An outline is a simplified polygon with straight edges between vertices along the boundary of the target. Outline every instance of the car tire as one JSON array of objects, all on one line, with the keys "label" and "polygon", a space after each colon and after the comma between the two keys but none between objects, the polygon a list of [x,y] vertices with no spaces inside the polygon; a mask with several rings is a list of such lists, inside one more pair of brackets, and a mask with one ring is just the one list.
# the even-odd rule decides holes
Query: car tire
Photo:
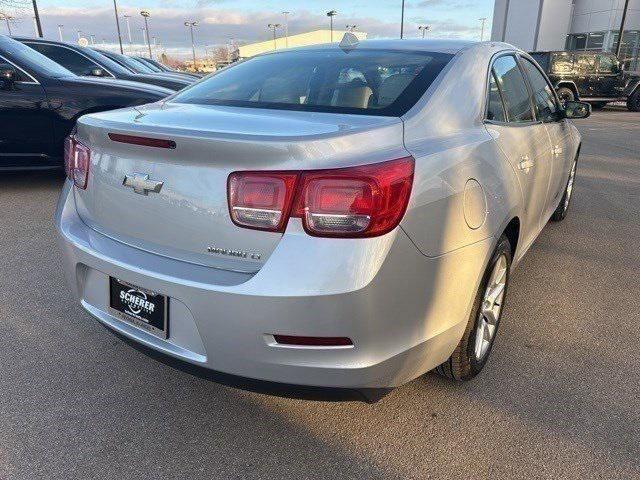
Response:
[{"label": "car tire", "polygon": [[564,103],[567,101],[574,101],[575,99],[575,95],[572,89],[567,87],[559,87],[557,90],[557,94],[561,102]]},{"label": "car tire", "polygon": [[604,108],[607,104],[607,102],[592,102],[591,105],[593,110],[600,110]]},{"label": "car tire", "polygon": [[571,202],[576,173],[577,165],[577,157],[573,163],[565,189],[564,193],[556,209],[552,215],[551,218],[552,221],[557,222],[564,220],[566,216]]},{"label": "car tire", "polygon": [[459,381],[467,381],[479,374],[486,364],[491,352],[498,329],[502,314],[508,287],[512,256],[512,251],[510,243],[506,236],[502,235],[499,240],[489,263],[486,269],[476,295],[470,317],[461,340],[448,360],[436,367],[435,372],[447,378]]},{"label": "car tire", "polygon": [[628,110],[635,112],[639,112],[640,110],[640,87],[638,87],[632,94],[632,95],[628,97],[627,102],[627,106]]}]

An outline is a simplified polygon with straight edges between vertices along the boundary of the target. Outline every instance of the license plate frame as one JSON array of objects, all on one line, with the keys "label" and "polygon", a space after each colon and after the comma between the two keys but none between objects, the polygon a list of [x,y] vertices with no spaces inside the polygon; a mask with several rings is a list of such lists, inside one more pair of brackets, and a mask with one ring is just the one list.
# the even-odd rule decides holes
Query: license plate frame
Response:
[{"label": "license plate frame", "polygon": [[166,295],[138,286],[114,277],[109,277],[109,306],[110,312],[120,319],[126,322],[144,330],[157,337],[166,340],[169,336],[169,306],[170,298]]}]

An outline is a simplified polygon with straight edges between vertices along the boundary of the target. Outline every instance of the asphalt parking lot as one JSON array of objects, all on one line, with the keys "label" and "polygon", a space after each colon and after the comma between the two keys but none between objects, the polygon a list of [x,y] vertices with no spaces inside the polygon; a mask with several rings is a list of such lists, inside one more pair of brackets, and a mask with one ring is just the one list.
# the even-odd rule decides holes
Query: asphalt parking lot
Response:
[{"label": "asphalt parking lot", "polygon": [[640,285],[640,114],[610,108],[578,123],[585,138],[572,208],[565,222],[548,225],[512,279],[505,315],[488,368],[470,384],[453,384],[430,373],[394,391],[375,405],[351,401],[327,402],[286,398],[239,390],[186,374],[151,358],[111,335],[70,299],[62,274],[52,217],[63,176],[53,173],[0,175],[0,479],[179,478],[266,479],[399,478],[640,478]]}]

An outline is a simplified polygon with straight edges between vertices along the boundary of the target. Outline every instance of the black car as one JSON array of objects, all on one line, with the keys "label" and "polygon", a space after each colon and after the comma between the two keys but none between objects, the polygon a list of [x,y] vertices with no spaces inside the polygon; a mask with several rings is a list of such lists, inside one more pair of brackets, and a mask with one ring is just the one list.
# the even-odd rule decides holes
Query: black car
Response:
[{"label": "black car", "polygon": [[143,63],[154,70],[158,72],[177,73],[191,77],[195,79],[203,78],[203,75],[189,72],[178,71],[171,68],[167,66],[156,60],[140,56],[136,56],[132,58],[134,58]]},{"label": "black car", "polygon": [[621,67],[618,59],[614,54],[598,52],[572,51],[550,51],[548,52],[531,52],[531,56],[536,60],[545,71],[553,83],[561,100],[582,100],[591,103],[593,107],[600,108],[611,102],[626,101],[628,109],[632,111],[640,111],[640,75],[624,71]]},{"label": "black car", "polygon": [[150,67],[136,58],[129,56],[101,49],[95,49],[96,51],[131,71],[138,74],[151,74],[157,77],[170,78],[168,79],[177,78],[182,79],[192,83],[197,79],[184,75],[178,72],[168,72],[158,71]]},{"label": "black car", "polygon": [[92,49],[69,43],[41,39],[14,37],[14,38],[49,58],[77,75],[119,79],[128,80],[156,85],[176,91],[190,85],[192,81],[181,78],[174,78],[156,74],[141,74],[135,73]]},{"label": "black car", "polygon": [[12,170],[60,167],[63,163],[64,139],[71,131],[78,117],[84,114],[155,102],[173,93],[171,90],[156,86],[126,81],[84,77],[78,76],[27,46],[0,34],[0,170]]}]

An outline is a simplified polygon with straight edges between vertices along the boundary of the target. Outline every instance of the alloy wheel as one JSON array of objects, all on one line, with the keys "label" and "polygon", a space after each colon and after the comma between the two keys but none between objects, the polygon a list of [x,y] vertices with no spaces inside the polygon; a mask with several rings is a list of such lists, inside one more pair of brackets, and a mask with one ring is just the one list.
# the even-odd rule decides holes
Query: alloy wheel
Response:
[{"label": "alloy wheel", "polygon": [[485,290],[477,322],[475,344],[474,351],[475,357],[478,362],[482,361],[487,354],[494,340],[503,305],[508,272],[507,273],[508,264],[506,256],[504,254],[499,257],[495,263]]}]

